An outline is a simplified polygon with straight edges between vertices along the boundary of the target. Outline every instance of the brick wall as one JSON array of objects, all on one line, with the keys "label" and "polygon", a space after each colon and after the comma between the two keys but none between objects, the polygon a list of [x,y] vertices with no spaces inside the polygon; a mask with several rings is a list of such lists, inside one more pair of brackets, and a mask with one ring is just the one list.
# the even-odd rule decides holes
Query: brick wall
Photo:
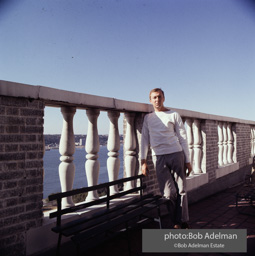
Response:
[{"label": "brick wall", "polygon": [[236,141],[236,159],[238,163],[239,161],[239,167],[241,168],[245,166],[249,165],[249,159],[251,156],[251,140],[250,136],[251,132],[251,125],[236,123],[233,128],[233,132],[235,133]]},{"label": "brick wall", "polygon": [[203,172],[204,172],[208,173],[209,177],[209,182],[210,182],[216,179],[215,171],[218,167],[218,133],[217,122],[213,120],[204,120],[201,124],[201,130],[203,141],[203,157],[202,168]]},{"label": "brick wall", "polygon": [[26,231],[32,228],[40,226],[42,222],[43,173],[43,127],[44,105],[41,101],[0,96],[0,191],[0,255],[26,255]]}]

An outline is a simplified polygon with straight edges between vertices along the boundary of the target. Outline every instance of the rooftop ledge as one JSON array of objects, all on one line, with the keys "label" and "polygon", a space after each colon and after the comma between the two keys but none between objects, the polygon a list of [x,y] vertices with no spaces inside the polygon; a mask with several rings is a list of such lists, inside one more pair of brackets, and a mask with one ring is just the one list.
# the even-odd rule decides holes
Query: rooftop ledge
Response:
[{"label": "rooftop ledge", "polygon": [[[152,105],[148,104],[121,100],[113,98],[99,96],[63,90],[56,89],[48,87],[31,85],[13,82],[0,80],[0,95],[14,97],[22,97],[34,99],[43,100],[47,106],[55,107],[68,106],[73,106],[82,109],[93,108],[97,108],[103,110],[114,110],[122,112],[141,112],[145,113],[153,111]],[[236,118],[214,115],[193,111],[174,108],[170,108],[178,112],[181,116],[189,118],[207,119],[212,120],[230,122],[239,123],[243,123],[255,125],[255,121],[245,120]]]}]

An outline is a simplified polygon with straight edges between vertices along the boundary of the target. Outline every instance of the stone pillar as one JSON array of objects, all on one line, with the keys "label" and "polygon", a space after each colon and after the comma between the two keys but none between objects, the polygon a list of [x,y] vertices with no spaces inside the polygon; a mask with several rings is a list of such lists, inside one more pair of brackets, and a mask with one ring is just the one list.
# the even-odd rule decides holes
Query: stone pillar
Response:
[{"label": "stone pillar", "polygon": [[194,173],[199,174],[197,173],[202,173],[201,166],[202,150],[201,146],[202,140],[200,126],[200,120],[196,119],[195,119],[193,123],[193,127],[194,143],[193,148],[194,146],[194,165],[193,169]]},{"label": "stone pillar", "polygon": [[186,119],[187,129],[186,127],[187,135],[188,143],[190,158],[192,166],[193,166],[194,152],[193,147],[194,141],[193,137],[192,126],[193,120],[191,119]]},{"label": "stone pillar", "polygon": [[223,164],[226,165],[228,164],[228,137],[227,128],[227,124],[225,121],[223,124]]},{"label": "stone pillar", "polygon": [[[134,123],[135,113],[125,113],[126,123],[126,135],[124,145],[125,153],[125,157],[124,161],[125,165],[126,175],[128,177],[134,176],[136,165],[136,141],[134,127]],[[134,188],[134,182],[130,181],[131,182],[127,182],[125,189],[129,189]]]},{"label": "stone pillar", "polygon": [[227,160],[229,164],[232,164],[233,162],[233,150],[234,152],[233,140],[232,127],[231,123],[228,123],[227,126],[228,142],[228,149],[227,151],[228,155]]},{"label": "stone pillar", "polygon": [[[120,115],[120,113],[115,111],[108,111],[108,115],[110,122],[110,126],[108,140],[107,144],[108,154],[107,165],[109,181],[113,181],[118,179],[119,172],[120,166],[119,152],[118,152],[120,148],[120,141],[118,125],[118,119]],[[110,187],[110,195],[118,193],[118,186],[116,185]]]},{"label": "stone pillar", "polygon": [[218,150],[219,148],[218,153],[218,162],[219,166],[223,166],[223,125],[220,121],[218,124]]},{"label": "stone pillar", "polygon": [[236,161],[239,163],[239,167],[240,169],[246,166],[248,166],[249,162],[250,155],[251,149],[250,140],[251,126],[244,123],[235,123],[235,124],[232,128],[236,135],[236,142],[235,140],[236,148]]},{"label": "stone pillar", "polygon": [[35,100],[22,97],[9,97],[0,95],[0,168],[0,227],[0,256],[6,256],[27,255],[26,253],[28,240],[27,235],[31,230],[39,228],[44,221],[43,210],[43,148],[44,134],[43,130],[44,104],[42,100]]},{"label": "stone pillar", "polygon": [[[87,159],[85,166],[86,173],[88,186],[98,185],[98,182],[100,164],[98,160],[98,154],[100,145],[99,143],[99,139],[97,125],[97,120],[100,113],[101,112],[97,109],[90,109],[86,111],[86,112],[88,119],[88,128],[86,140],[85,149],[87,153],[86,157]],[[95,200],[99,198],[97,192],[98,191],[90,191],[87,196],[86,201],[90,201]]]},{"label": "stone pillar", "polygon": [[[74,177],[75,171],[75,166],[73,162],[74,158],[73,155],[75,151],[75,142],[73,128],[73,118],[77,108],[71,107],[61,107],[61,111],[63,116],[63,124],[60,142],[59,149],[61,156],[60,158],[61,162],[59,166],[59,172],[61,187],[61,191],[64,192],[72,190],[73,186]],[[62,203],[63,207],[73,206],[74,204],[71,197],[67,197],[62,199]]]}]

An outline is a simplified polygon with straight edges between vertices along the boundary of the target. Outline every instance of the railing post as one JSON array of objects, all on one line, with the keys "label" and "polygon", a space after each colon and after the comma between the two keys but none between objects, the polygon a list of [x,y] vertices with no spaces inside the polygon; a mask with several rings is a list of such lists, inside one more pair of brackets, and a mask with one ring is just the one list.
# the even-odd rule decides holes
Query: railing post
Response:
[{"label": "railing post", "polygon": [[194,152],[193,147],[194,141],[193,137],[192,126],[193,120],[191,119],[186,119],[187,129],[186,128],[187,132],[188,144],[190,156],[191,163],[193,166],[194,156]]},{"label": "railing post", "polygon": [[196,119],[195,119],[193,123],[193,129],[194,143],[193,148],[194,146],[194,173],[199,174],[197,173],[202,173],[201,166],[202,149],[201,148],[202,138],[200,128],[200,120]]},{"label": "railing post", "polygon": [[251,146],[251,157],[253,157],[254,153],[254,138],[253,127],[251,127],[250,139],[251,143],[250,142]]},{"label": "railing post", "polygon": [[[125,161],[124,159],[125,164],[126,176],[129,177],[134,176],[135,172],[136,164],[136,141],[134,129],[134,123],[135,113],[125,113],[126,123],[126,135],[124,143],[125,155]],[[133,181],[129,181],[126,185],[125,189],[129,189],[134,188],[134,183]]]},{"label": "railing post", "polygon": [[[118,125],[118,119],[120,115],[120,113],[115,111],[108,111],[108,115],[110,122],[110,126],[108,140],[107,145],[108,153],[107,166],[109,181],[113,181],[118,179],[119,172],[120,166],[119,152],[118,152],[120,148],[120,141]],[[118,186],[116,185],[110,187],[110,194],[112,195],[118,193]]]},{"label": "railing post", "polygon": [[[86,140],[85,149],[87,153],[86,157],[87,159],[85,164],[85,168],[86,172],[88,186],[98,185],[98,182],[100,164],[98,160],[98,154],[100,145],[99,143],[99,139],[97,125],[97,120],[100,113],[101,112],[97,109],[87,109],[86,112],[88,119],[88,128]],[[97,192],[98,191],[90,191],[87,196],[86,201],[91,201],[95,200],[99,198]]]},{"label": "railing post", "polygon": [[223,124],[223,164],[226,165],[228,164],[228,137],[227,128],[227,124],[225,121]]},{"label": "railing post", "polygon": [[[76,111],[76,107],[61,107],[61,111],[63,116],[63,124],[60,142],[59,149],[61,156],[60,158],[61,162],[59,166],[59,172],[61,187],[61,192],[65,192],[73,189],[73,185],[75,170],[75,166],[73,162],[74,158],[73,155],[75,151],[75,142],[73,128],[73,118]],[[62,199],[62,203],[63,207],[73,206],[74,204],[71,197],[67,197]]]},{"label": "railing post", "polygon": [[223,166],[223,125],[220,121],[218,124],[218,150],[219,148],[218,153],[218,162],[219,166]]},{"label": "railing post", "polygon": [[254,125],[251,129],[252,137],[252,146],[253,144],[252,152],[252,156],[254,156],[255,154],[255,129]]},{"label": "railing post", "polygon": [[228,142],[228,151],[227,149],[228,155],[228,162],[229,164],[233,163],[233,148],[234,150],[233,143],[232,127],[231,123],[228,123],[227,126]]}]

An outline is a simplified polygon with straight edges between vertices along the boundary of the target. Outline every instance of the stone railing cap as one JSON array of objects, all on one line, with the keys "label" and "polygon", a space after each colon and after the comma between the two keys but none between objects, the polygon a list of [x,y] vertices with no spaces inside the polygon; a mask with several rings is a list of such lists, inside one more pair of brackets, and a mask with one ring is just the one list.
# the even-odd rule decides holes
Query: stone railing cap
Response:
[{"label": "stone railing cap", "polygon": [[[42,86],[37,86],[19,83],[0,80],[0,95],[6,96],[17,97],[22,97],[34,99],[39,99],[45,102],[46,106],[58,107],[65,106],[74,106],[78,108],[84,109],[91,108],[97,108],[103,110],[114,110],[122,112],[139,112],[148,113],[154,110],[150,104],[127,101],[113,98],[99,96],[82,93],[75,92],[63,90]],[[208,114],[184,109],[170,108],[176,111],[184,118],[201,119],[206,119],[227,122],[244,123],[248,124],[255,125],[255,121],[246,120],[230,117]]]}]

